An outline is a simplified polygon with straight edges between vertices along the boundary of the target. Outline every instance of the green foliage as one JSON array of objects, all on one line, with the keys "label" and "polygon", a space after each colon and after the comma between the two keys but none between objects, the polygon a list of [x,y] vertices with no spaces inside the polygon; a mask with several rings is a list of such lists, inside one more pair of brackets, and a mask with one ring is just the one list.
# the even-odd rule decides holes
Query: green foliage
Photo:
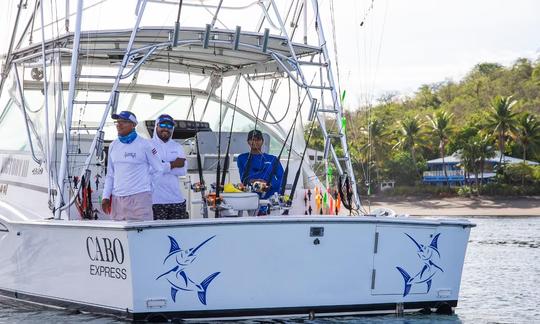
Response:
[{"label": "green foliage", "polygon": [[503,175],[505,183],[514,184],[518,184],[531,185],[536,183],[540,183],[540,166],[532,166],[525,163],[517,163],[519,164],[506,165],[503,171]]},{"label": "green foliage", "polygon": [[[397,185],[413,185],[421,182],[421,173],[425,169],[425,161],[458,152],[465,153],[465,168],[471,173],[482,174],[485,159],[492,157],[496,149],[513,156],[535,161],[540,161],[540,60],[534,62],[520,57],[510,67],[488,62],[478,64],[459,82],[448,80],[433,84],[422,85],[412,97],[403,97],[396,93],[388,93],[380,97],[374,107],[360,107],[356,110],[346,112],[348,141],[357,179],[395,179]],[[506,183],[510,186],[523,186],[526,176],[521,174],[517,176],[513,174],[501,175],[496,185],[473,184],[475,190],[463,189],[463,194],[492,193],[498,192],[495,187]],[[320,131],[316,128],[310,141],[310,147],[322,150],[324,146]],[[332,125],[337,122],[329,119],[326,125]],[[504,187],[500,192],[511,189]],[[338,148],[340,143],[334,142]]]},{"label": "green foliage", "polygon": [[393,179],[401,185],[413,185],[420,180],[417,170],[423,171],[427,169],[426,161],[422,160],[416,163],[409,152],[395,152],[389,159],[386,163],[386,168],[384,173],[384,177],[388,179]]},{"label": "green foliage", "polygon": [[476,187],[466,185],[466,186],[459,187],[457,191],[458,196],[463,197],[469,197],[474,196],[478,194]]}]

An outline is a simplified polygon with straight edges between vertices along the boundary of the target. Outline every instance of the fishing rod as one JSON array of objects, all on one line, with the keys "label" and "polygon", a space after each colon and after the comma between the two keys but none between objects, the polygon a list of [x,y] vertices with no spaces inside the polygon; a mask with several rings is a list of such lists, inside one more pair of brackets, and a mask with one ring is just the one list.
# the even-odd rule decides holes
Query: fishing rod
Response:
[{"label": "fishing rod", "polygon": [[[281,186],[279,191],[280,195],[284,195],[285,191],[286,184],[288,176],[291,153],[293,149],[293,145],[295,130],[294,123],[292,129],[293,129],[291,139],[287,160],[286,166],[284,171],[283,174]],[[296,118],[295,121],[296,123]]]},{"label": "fishing rod", "polygon": [[[314,128],[315,122],[312,122],[310,129],[310,130],[302,156],[301,155],[300,165],[295,175],[294,181],[291,189],[291,193],[287,202],[288,207],[289,206],[291,205],[294,198],[295,191],[297,186],[302,168],[302,166],[305,156]],[[288,209],[283,212],[283,215],[288,215],[289,210]]]},{"label": "fishing rod", "polygon": [[215,218],[219,218],[219,202],[221,182],[220,180],[221,166],[221,138],[222,116],[222,105],[223,89],[223,85],[220,88],[220,98],[219,117],[218,140],[218,153],[217,157],[216,180],[216,185],[215,204],[214,202],[215,210]]},{"label": "fishing rod", "polygon": [[224,187],[225,183],[226,174],[227,174],[230,164],[229,157],[230,159],[230,147],[233,128],[234,123],[235,119],[237,101],[239,92],[239,87],[240,83],[238,81],[233,111],[232,118],[229,133],[226,151],[221,182],[221,187]]},{"label": "fishing rod", "polygon": [[199,145],[198,134],[199,130],[195,115],[194,104],[194,98],[192,90],[191,76],[189,66],[188,68],[188,75],[190,94],[191,97],[190,110],[193,109],[193,118],[195,129],[195,136],[197,163],[199,178],[199,189],[201,193],[201,200],[203,212],[203,218],[208,218],[207,203],[205,195],[206,188],[205,185],[202,168],[202,162]]}]

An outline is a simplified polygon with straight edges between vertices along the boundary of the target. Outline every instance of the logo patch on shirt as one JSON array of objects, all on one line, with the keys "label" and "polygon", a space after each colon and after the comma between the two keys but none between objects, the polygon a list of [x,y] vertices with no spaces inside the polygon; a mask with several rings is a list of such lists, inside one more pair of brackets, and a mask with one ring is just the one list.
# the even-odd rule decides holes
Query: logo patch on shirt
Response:
[{"label": "logo patch on shirt", "polygon": [[126,152],[124,156],[125,158],[129,157],[134,158],[136,158],[136,153],[130,153]]},{"label": "logo patch on shirt", "polygon": [[152,154],[155,155],[157,154],[157,152],[156,148],[153,148],[152,150]]}]

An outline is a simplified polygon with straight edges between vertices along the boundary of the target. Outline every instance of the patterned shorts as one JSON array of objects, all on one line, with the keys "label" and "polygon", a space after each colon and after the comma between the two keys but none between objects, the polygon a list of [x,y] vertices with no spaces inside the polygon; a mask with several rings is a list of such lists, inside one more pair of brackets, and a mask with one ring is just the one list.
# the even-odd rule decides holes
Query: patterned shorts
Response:
[{"label": "patterned shorts", "polygon": [[181,203],[165,204],[153,204],[152,206],[153,212],[153,216],[154,220],[163,220],[182,219],[186,219],[190,217],[186,209],[186,203],[185,201]]}]

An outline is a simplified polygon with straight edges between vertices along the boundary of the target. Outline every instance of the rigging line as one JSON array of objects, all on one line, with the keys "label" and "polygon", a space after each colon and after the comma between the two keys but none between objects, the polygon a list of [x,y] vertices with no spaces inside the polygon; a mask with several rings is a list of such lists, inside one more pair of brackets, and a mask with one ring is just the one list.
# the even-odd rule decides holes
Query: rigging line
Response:
[{"label": "rigging line", "polygon": [[[225,6],[221,7],[224,9],[231,10],[239,10],[246,9],[250,7],[258,5],[262,2],[267,2],[264,0],[256,0],[258,1],[253,1],[245,5],[239,6]],[[186,3],[185,6],[193,7],[198,8],[215,8],[218,6],[214,5],[206,5],[204,4],[205,0],[199,0],[200,4],[190,3]],[[149,0],[149,2],[168,5],[176,5],[177,3],[176,1],[158,0]]]},{"label": "rigging line", "polygon": [[[101,0],[97,2],[86,7],[82,9],[84,11],[88,9],[90,9],[103,3],[109,1],[107,0]],[[66,17],[61,17],[60,20],[65,19],[68,17],[71,17],[76,15],[76,11],[72,14],[66,15]],[[59,23],[57,21],[53,21],[44,26],[44,27],[48,27],[53,24],[55,23]],[[38,28],[34,29],[32,25],[31,33],[32,32],[36,31],[35,32],[39,31],[40,28]]]},{"label": "rigging line", "polygon": [[375,85],[376,79],[376,75],[378,71],[380,63],[380,60],[382,48],[384,33],[386,24],[388,9],[388,2],[387,0],[386,4],[383,21],[381,33],[380,35],[379,46],[377,53],[377,57],[375,69],[375,72],[373,76],[372,88],[372,92],[374,92]]},{"label": "rigging line", "polygon": [[[291,153],[293,149],[294,137],[295,135],[297,118],[301,109],[301,105],[299,105],[297,111],[297,113],[294,120],[291,128],[292,130],[290,145],[288,153],[286,167],[283,173],[281,186],[279,192],[280,195],[284,195],[289,171],[290,160],[291,158]],[[297,88],[297,94],[299,100],[300,98],[300,90],[301,89]],[[283,147],[285,146],[286,142],[285,142]],[[297,101],[300,103],[300,100]],[[281,157],[281,152],[280,155]]]},{"label": "rigging line", "polygon": [[228,171],[230,163],[230,146],[232,134],[236,111],[237,105],[237,101],[239,92],[240,82],[237,82],[236,93],[234,104],[233,111],[229,133],[226,151],[224,163],[223,172],[221,180],[221,187],[225,186],[225,181],[226,175]]},{"label": "rigging line", "polygon": [[[302,156],[301,155],[300,165],[295,175],[294,181],[292,186],[291,191],[287,204],[289,206],[291,205],[294,198],[296,188],[298,184],[299,179],[306,152],[314,129],[315,121],[313,121],[311,125],[307,141],[306,142]],[[285,210],[284,215],[288,215],[288,210]]]},{"label": "rigging line", "polygon": [[[289,92],[288,101],[287,107],[282,117],[278,120],[272,121],[268,121],[264,119],[260,121],[262,122],[262,123],[270,125],[273,125],[281,123],[287,116],[290,108],[291,98],[291,82],[290,77],[286,78],[288,79]],[[252,111],[253,113],[253,108]]]},{"label": "rigging line", "polygon": [[[203,218],[208,218],[207,202],[205,196],[205,186],[203,174],[202,169],[202,163],[199,145],[198,136],[198,126],[195,115],[194,98],[192,90],[191,75],[189,66],[187,70],[188,73],[188,77],[190,93],[191,101],[190,108],[193,112],[193,119],[195,127],[195,141],[197,153],[197,163],[199,178],[199,183],[201,186],[201,200],[203,212]],[[189,113],[188,116],[189,119]]]},{"label": "rigging line", "polygon": [[[253,108],[251,103],[250,90],[249,84],[247,80],[246,81],[247,86],[248,90],[248,97],[250,105],[252,112],[255,116],[255,119],[254,130],[257,130],[257,127],[259,119],[259,114],[262,101],[262,97],[264,93],[264,87],[266,79],[266,71],[267,73],[266,69],[264,72],[262,85],[261,88],[261,96],[259,99],[259,103],[258,107],[257,114],[254,113]],[[244,174],[243,179],[241,179],[242,184],[247,185],[249,174],[250,168],[251,170],[252,158],[252,151],[250,146],[250,151],[249,151],[245,169],[246,170]]]},{"label": "rigging line", "polygon": [[298,100],[298,104],[296,113],[291,127],[288,132],[286,137],[284,140],[278,156],[276,160],[272,165],[272,169],[270,173],[270,180],[272,179],[277,171],[278,163],[280,163],[281,157],[285,147],[287,146],[287,142],[292,131],[291,143],[288,154],[287,165],[287,169],[286,167],[287,174],[284,173],[282,179],[282,183],[280,184],[279,193],[281,195],[285,194],[284,193],[286,182],[287,181],[288,169],[291,153],[293,150],[294,132],[296,128],[296,124],[298,117],[300,114],[303,101],[304,100],[300,101],[300,91],[297,87]]},{"label": "rigging line", "polygon": [[340,75],[340,71],[338,57],[337,38],[335,24],[335,22],[334,1],[330,0],[330,9],[332,33],[333,37],[334,53],[336,65],[337,83],[338,91],[338,95],[341,96],[341,88]]}]

